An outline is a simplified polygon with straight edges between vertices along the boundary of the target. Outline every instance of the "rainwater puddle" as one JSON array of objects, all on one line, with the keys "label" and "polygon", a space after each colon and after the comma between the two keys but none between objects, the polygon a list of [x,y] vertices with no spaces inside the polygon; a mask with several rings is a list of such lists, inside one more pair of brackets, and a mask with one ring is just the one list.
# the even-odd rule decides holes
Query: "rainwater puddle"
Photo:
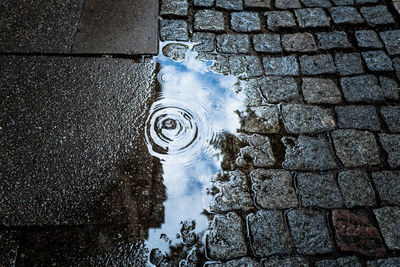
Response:
[{"label": "rainwater puddle", "polygon": [[[195,247],[203,251],[202,245],[208,225],[207,213],[213,196],[207,192],[212,176],[222,171],[221,164],[224,156],[219,145],[222,136],[226,134],[236,134],[241,125],[237,112],[245,109],[243,96],[233,90],[234,86],[239,80],[233,76],[225,76],[206,70],[214,63],[210,62],[202,62],[196,59],[196,53],[191,50],[193,43],[182,43],[169,46],[176,46],[171,53],[175,59],[181,59],[187,48],[185,59],[178,62],[161,54],[154,60],[161,65],[157,78],[162,88],[157,100],[152,106],[146,124],[146,140],[150,153],[162,161],[163,182],[166,187],[167,200],[163,203],[164,207],[164,222],[160,228],[150,228],[146,246],[151,252],[151,262],[160,265],[164,262],[176,261],[173,255],[177,250],[186,255]],[[160,51],[169,43],[161,43]]]}]

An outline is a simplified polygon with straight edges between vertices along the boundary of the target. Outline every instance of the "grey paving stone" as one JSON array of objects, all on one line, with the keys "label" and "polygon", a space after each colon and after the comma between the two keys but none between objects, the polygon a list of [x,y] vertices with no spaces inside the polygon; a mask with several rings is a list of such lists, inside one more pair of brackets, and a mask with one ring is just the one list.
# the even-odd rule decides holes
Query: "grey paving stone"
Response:
[{"label": "grey paving stone", "polygon": [[373,3],[377,3],[380,1],[378,0],[355,0],[356,4],[362,4]]},{"label": "grey paving stone", "polygon": [[189,37],[188,36],[188,26],[186,21],[182,20],[161,20],[160,23],[160,39],[163,41],[188,41]]},{"label": "grey paving stone", "polygon": [[16,266],[18,247],[19,249],[19,237],[17,232],[16,231],[4,230],[0,230],[0,266]]},{"label": "grey paving stone", "polygon": [[378,172],[372,172],[372,176],[375,186],[378,191],[380,198],[385,204],[392,205],[400,205],[400,171],[382,171]]},{"label": "grey paving stone", "polygon": [[194,46],[193,49],[194,51],[203,52],[210,52],[215,51],[216,47],[215,42],[215,34],[213,33],[194,32],[192,36],[192,41],[200,43],[200,44]]},{"label": "grey paving stone", "polygon": [[261,29],[261,25],[259,15],[257,12],[232,12],[231,15],[231,27],[234,31],[241,32],[247,32],[260,31]]},{"label": "grey paving stone", "polygon": [[194,30],[203,31],[219,32],[223,32],[225,28],[224,23],[224,16],[222,12],[210,10],[199,10],[201,11],[197,11],[194,15]]},{"label": "grey paving stone", "polygon": [[380,259],[373,261],[368,261],[367,264],[368,267],[388,267],[399,266],[400,264],[400,257],[398,258],[394,258]]},{"label": "grey paving stone", "polygon": [[366,48],[382,48],[383,46],[381,41],[380,41],[378,36],[376,32],[372,30],[358,30],[360,31],[355,31],[355,36],[359,47]]},{"label": "grey paving stone", "polygon": [[350,128],[362,130],[377,131],[381,129],[378,116],[374,106],[362,106],[350,105],[348,106],[336,106],[335,108],[338,118],[338,124],[339,128]]},{"label": "grey paving stone", "polygon": [[10,0],[5,0],[0,2],[0,16],[2,21],[0,24],[1,40],[0,45],[0,52],[23,52],[27,53],[34,52],[59,53],[67,53],[71,52],[71,48],[74,41],[74,37],[79,21],[83,0],[59,1],[61,2],[48,1],[44,2],[29,0],[16,1]]},{"label": "grey paving stone", "polygon": [[277,266],[288,267],[306,267],[310,266],[308,260],[304,258],[298,257],[293,257],[291,258],[280,259],[276,258],[269,258],[265,261],[263,263],[265,264],[262,266],[267,267],[273,267]]},{"label": "grey paving stone", "polygon": [[400,132],[400,106],[384,106],[386,107],[382,107],[380,112],[389,129],[392,133],[395,133]]},{"label": "grey paving stone", "polygon": [[275,0],[275,7],[278,9],[290,9],[301,8],[301,4],[300,4],[299,0]]},{"label": "grey paving stone", "polygon": [[333,169],[337,167],[336,163],[330,149],[329,144],[325,138],[321,137],[310,137],[301,135],[297,138],[287,137],[282,138],[282,142],[283,142],[286,148],[285,157],[285,161],[281,164],[285,169],[296,170],[326,170]]},{"label": "grey paving stone", "polygon": [[256,202],[258,206],[264,209],[284,209],[289,208],[298,207],[298,201],[293,184],[293,178],[290,172],[285,170],[261,169],[256,169],[250,173],[252,184],[252,189],[254,193]]},{"label": "grey paving stone", "polygon": [[222,34],[216,37],[217,47],[217,51],[221,53],[248,53],[250,50],[250,42],[249,37],[248,35],[240,34],[236,35],[232,34]]},{"label": "grey paving stone", "polygon": [[341,190],[344,202],[347,208],[352,208],[358,206],[372,206],[376,205],[376,199],[374,191],[371,184],[365,171],[355,170],[347,170],[341,171],[338,175],[338,183]]},{"label": "grey paving stone", "polygon": [[243,10],[243,0],[216,0],[216,7],[228,10]]},{"label": "grey paving stone", "polygon": [[235,93],[236,92],[242,92],[244,93],[246,97],[244,101],[244,104],[248,107],[252,107],[259,106],[263,105],[267,103],[260,91],[259,88],[258,82],[260,78],[249,78],[251,79],[239,80],[236,84],[234,88]]},{"label": "grey paving stone", "polygon": [[264,14],[267,18],[267,27],[272,31],[276,31],[283,28],[292,28],[296,27],[296,23],[292,12],[288,11],[269,11]]},{"label": "grey paving stone", "polygon": [[298,101],[300,97],[297,84],[294,78],[290,77],[267,76],[259,79],[258,82],[258,87],[261,91],[264,97],[266,102],[270,103],[274,103]]},{"label": "grey paving stone", "polygon": [[300,0],[303,5],[307,7],[316,7],[327,8],[332,6],[331,2],[328,0]]},{"label": "grey paving stone", "polygon": [[339,208],[343,206],[343,201],[338,186],[335,181],[334,174],[332,173],[322,173],[318,174],[308,173],[299,173],[296,177],[298,191],[300,198],[301,202],[304,207],[336,208]]},{"label": "grey paving stone", "polygon": [[[1,224],[10,226],[41,225],[64,225],[116,223],[138,215],[134,210],[141,209],[141,217],[150,219],[150,208],[156,200],[141,193],[146,191],[151,195],[163,195],[162,191],[152,192],[152,176],[153,160],[143,142],[144,123],[155,94],[154,84],[156,63],[135,63],[131,60],[106,58],[58,57],[32,56],[1,56],[0,61],[0,87],[3,95],[0,107],[2,128],[0,157],[10,159],[2,165],[4,177],[0,181],[2,196],[0,200]],[[121,192],[128,189],[128,199],[122,200]],[[141,185],[135,192],[133,183]],[[134,167],[134,174],[130,170]]]},{"label": "grey paving stone", "polygon": [[337,6],[353,5],[354,5],[354,0],[332,0],[333,3]]},{"label": "grey paving stone", "polygon": [[328,253],[333,251],[333,243],[328,231],[324,216],[321,212],[317,211],[299,210],[291,210],[287,212],[288,221],[290,226],[292,238],[293,238],[295,247],[298,253],[308,255],[317,254]]},{"label": "grey paving stone", "polygon": [[318,267],[328,267],[345,266],[358,267],[362,267],[362,263],[359,261],[357,257],[353,256],[348,256],[350,257],[344,257],[333,260],[322,260],[315,262],[315,266]]},{"label": "grey paving stone", "polygon": [[384,98],[382,90],[378,84],[378,81],[375,75],[362,75],[358,76],[341,78],[340,81],[345,99],[349,102],[367,102],[369,103],[377,101],[382,101]]},{"label": "grey paving stone", "polygon": [[382,76],[379,76],[379,79],[383,93],[385,98],[391,100],[399,100],[400,87],[399,87],[398,83],[394,80],[393,79]]},{"label": "grey paving stone", "polygon": [[276,105],[265,105],[267,106],[250,107],[246,115],[241,117],[242,121],[242,128],[245,132],[252,133],[275,133],[279,132],[280,128],[279,123],[279,113],[278,109]]},{"label": "grey paving stone", "polygon": [[323,108],[318,106],[297,104],[287,104],[282,106],[282,114],[284,125],[286,129],[289,133],[301,134],[310,133],[315,133],[319,132],[328,131],[336,128],[336,122],[332,110],[327,108]]},{"label": "grey paving stone", "polygon": [[398,15],[400,15],[400,0],[392,0],[393,7],[394,7],[397,12]]},{"label": "grey paving stone", "polygon": [[211,61],[213,63],[212,64],[208,69],[220,74],[226,75],[230,75],[230,70],[229,65],[228,58],[227,56],[223,56],[219,54],[202,53],[198,53],[197,59],[203,62]]},{"label": "grey paving stone", "polygon": [[240,134],[238,137],[241,142],[249,144],[247,146],[240,148],[239,154],[236,160],[236,165],[240,167],[246,167],[250,160],[255,167],[270,167],[274,165],[276,160],[273,153],[271,144],[268,137],[256,134],[251,135]]},{"label": "grey paving stone", "polygon": [[357,9],[353,7],[347,7],[341,6],[339,7],[335,7],[329,8],[329,12],[330,12],[334,23],[337,24],[359,24],[364,22],[364,21]]},{"label": "grey paving stone", "polygon": [[271,57],[263,57],[263,62],[264,70],[266,75],[287,76],[298,76],[299,74],[299,69],[297,61],[295,56],[293,54],[292,56],[276,57],[275,58]]},{"label": "grey paving stone", "polygon": [[253,208],[253,202],[252,198],[250,194],[250,190],[247,185],[247,177],[243,172],[239,171],[231,171],[229,172],[225,172],[222,174],[223,178],[219,179],[213,177],[213,182],[212,186],[218,189],[218,193],[214,196],[209,206],[211,212],[218,213],[225,213],[230,211],[239,210],[247,211]]},{"label": "grey paving stone", "polygon": [[388,161],[389,165],[393,168],[397,168],[400,167],[400,134],[379,134],[379,140],[382,145],[383,149],[385,150],[388,155]]},{"label": "grey paving stone", "polygon": [[396,72],[396,74],[399,81],[400,79],[400,57],[392,59],[393,65]]},{"label": "grey paving stone", "polygon": [[314,104],[336,104],[341,103],[342,99],[340,91],[334,81],[328,78],[302,78],[302,91],[304,99],[307,103]]},{"label": "grey paving stone", "polygon": [[162,0],[161,3],[160,15],[170,15],[183,16],[187,16],[188,12],[188,1],[186,0]]},{"label": "grey paving stone", "polygon": [[369,24],[376,25],[388,24],[395,23],[394,19],[389,11],[386,6],[382,5],[376,5],[378,6],[361,7],[360,10],[361,13],[365,19]]},{"label": "grey paving stone", "polygon": [[[85,1],[84,8],[81,15],[72,50],[75,53],[104,53],[127,54],[158,54],[158,1],[150,1],[142,0],[133,2],[129,0],[112,1],[104,0],[90,0]],[[54,20],[60,21],[65,19],[61,16]],[[178,33],[179,29],[177,29],[176,37],[180,36]],[[182,39],[187,40],[187,38]]]},{"label": "grey paving stone", "polygon": [[291,240],[289,232],[285,224],[282,212],[278,210],[262,210],[254,214],[249,214],[247,218],[249,233],[252,241],[251,244],[255,255],[262,258],[278,254],[290,254],[291,250]]},{"label": "grey paving stone", "polygon": [[295,14],[300,28],[317,27],[329,27],[330,25],[330,21],[324,10],[320,8],[303,8],[305,9],[301,9],[295,10]]},{"label": "grey paving stone", "polygon": [[316,34],[318,41],[318,45],[320,49],[327,50],[337,48],[343,49],[346,48],[350,48],[352,47],[349,41],[345,32],[339,31],[333,31],[329,32],[324,32],[318,33]]},{"label": "grey paving stone", "polygon": [[399,55],[400,53],[400,30],[390,30],[388,31],[380,32],[380,35],[384,43],[387,50],[390,55]]},{"label": "grey paving stone", "polygon": [[262,267],[262,264],[249,257],[245,257],[238,259],[229,261],[225,263],[218,263],[214,262],[208,263],[206,262],[204,266],[209,267],[240,267],[244,266],[255,267]]},{"label": "grey paving stone", "polygon": [[370,166],[379,165],[381,162],[379,155],[379,150],[374,136],[372,133],[365,131],[361,131],[350,129],[340,129],[333,132],[332,131],[333,143],[335,147],[336,154],[342,163],[345,167],[355,167]]},{"label": "grey paving stone", "polygon": [[189,46],[183,44],[175,43],[169,43],[162,48],[162,51],[163,55],[172,59],[175,61],[182,61],[184,60],[186,56],[186,52],[189,50]]},{"label": "grey paving stone", "polygon": [[382,51],[368,51],[366,52],[362,52],[362,55],[367,65],[367,68],[372,71],[389,71],[393,70],[392,62],[386,53]]},{"label": "grey paving stone", "polygon": [[271,9],[271,0],[244,0],[244,6],[247,7],[252,8],[256,8]]},{"label": "grey paving stone", "polygon": [[212,7],[214,5],[215,1],[216,0],[194,0],[194,6],[205,7]]},{"label": "grey paving stone", "polygon": [[396,250],[400,249],[400,207],[382,207],[384,208],[374,209],[374,213],[379,225],[382,234],[386,244],[389,249]]},{"label": "grey paving stone", "polygon": [[282,37],[282,44],[285,50],[288,51],[293,52],[291,51],[298,52],[306,52],[315,51],[317,50],[317,46],[313,36],[311,33],[296,33],[294,34],[284,34]]},{"label": "grey paving stone", "polygon": [[357,74],[361,74],[363,73],[363,69],[361,55],[358,53],[348,53],[344,54],[340,53],[336,53],[335,56],[335,61],[338,72],[341,76],[344,76]]},{"label": "grey paving stone", "polygon": [[208,256],[212,259],[230,260],[230,259],[238,257],[246,256],[247,252],[247,248],[245,239],[244,235],[242,231],[243,225],[241,218],[234,212],[229,212],[224,216],[220,215],[216,215],[213,220],[210,228],[211,230],[207,235],[206,239],[207,241],[207,246]]},{"label": "grey paving stone", "polygon": [[257,34],[253,36],[253,42],[254,50],[258,52],[277,53],[282,52],[281,43],[281,39],[279,34]]},{"label": "grey paving stone", "polygon": [[260,57],[255,56],[243,55],[232,55],[234,56],[229,56],[229,65],[232,76],[233,75],[237,76],[241,78],[248,78],[259,77],[263,75],[263,71],[261,62],[259,58]]},{"label": "grey paving stone", "polygon": [[334,64],[333,57],[329,54],[322,54],[318,55],[314,55],[312,56],[304,55],[299,57],[300,64],[301,68],[301,71],[303,75],[313,75],[324,74],[335,73],[336,69]]}]

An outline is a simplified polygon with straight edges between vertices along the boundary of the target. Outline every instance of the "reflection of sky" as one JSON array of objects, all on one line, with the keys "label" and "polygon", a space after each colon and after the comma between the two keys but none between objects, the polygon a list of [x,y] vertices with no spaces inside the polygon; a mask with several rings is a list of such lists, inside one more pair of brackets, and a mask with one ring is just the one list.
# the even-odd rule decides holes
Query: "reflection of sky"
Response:
[{"label": "reflection of sky", "polygon": [[[171,154],[162,154],[152,150],[149,139],[147,139],[151,153],[162,160],[164,184],[167,192],[167,199],[164,203],[165,211],[165,222],[160,229],[149,229],[148,249],[157,248],[168,253],[168,244],[159,238],[161,234],[166,234],[174,244],[181,241],[175,237],[180,230],[180,222],[185,220],[192,219],[196,220],[196,233],[203,232],[207,227],[207,218],[200,213],[209,207],[210,197],[205,192],[205,188],[213,175],[220,171],[220,153],[219,149],[210,145],[213,141],[218,140],[218,136],[225,132],[235,133],[240,126],[239,118],[235,112],[237,110],[243,110],[243,99],[233,92],[232,88],[237,81],[237,77],[229,76],[223,76],[207,70],[210,62],[205,63],[196,59],[196,54],[190,50],[186,53],[186,59],[182,62],[176,62],[162,55],[158,56],[157,61],[162,66],[158,78],[162,87],[162,91],[158,100],[153,106],[151,113],[155,111],[156,107],[165,106],[176,106],[188,111],[192,115],[199,130],[199,134],[196,139],[186,150],[175,150],[171,147],[179,148],[186,144],[181,144],[179,140],[169,143]],[[146,133],[154,138],[154,133]]]}]

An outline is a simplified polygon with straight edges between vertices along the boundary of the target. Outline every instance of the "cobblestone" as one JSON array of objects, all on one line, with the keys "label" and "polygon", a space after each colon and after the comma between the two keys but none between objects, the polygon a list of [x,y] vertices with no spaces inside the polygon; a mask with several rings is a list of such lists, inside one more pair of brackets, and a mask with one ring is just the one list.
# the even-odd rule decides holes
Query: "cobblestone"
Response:
[{"label": "cobblestone", "polygon": [[395,133],[396,133],[400,132],[400,106],[384,106],[386,107],[382,107],[380,112],[384,120],[390,131],[390,132]]},{"label": "cobblestone", "polygon": [[399,266],[400,264],[400,258],[390,258],[386,259],[381,259],[373,261],[368,261],[367,264],[368,267],[386,267]]},{"label": "cobblestone", "polygon": [[261,208],[266,209],[281,209],[297,207],[298,206],[298,202],[293,185],[293,180],[292,176],[290,172],[285,170],[275,170],[271,169],[267,170],[263,169],[256,169],[250,173],[252,184],[252,188],[254,192],[256,202]]},{"label": "cobblestone", "polygon": [[376,5],[378,6],[365,7],[361,7],[360,10],[361,13],[368,23],[372,24],[373,25],[377,25],[390,24],[395,22],[394,19],[389,11],[386,6],[382,5]]},{"label": "cobblestone", "polygon": [[333,3],[337,6],[353,5],[354,5],[354,0],[332,0]]},{"label": "cobblestone", "polygon": [[291,251],[291,240],[288,229],[286,228],[282,212],[277,210],[272,210],[266,211],[262,210],[257,212],[256,214],[252,214],[248,215],[248,226],[250,234],[252,247],[254,252],[257,257],[266,257],[277,254],[289,254]]},{"label": "cobblestone", "polygon": [[296,23],[292,12],[288,11],[271,11],[269,12],[265,12],[265,16],[267,17],[267,26],[271,31],[275,31],[284,28],[292,28],[296,27]]},{"label": "cobblestone", "polygon": [[318,267],[332,267],[341,266],[362,267],[362,264],[357,257],[353,256],[348,256],[350,257],[344,257],[333,260],[323,260],[315,262],[315,266]]},{"label": "cobblestone", "polygon": [[333,249],[333,245],[325,220],[324,216],[321,212],[317,211],[297,210],[291,210],[287,212],[288,220],[290,226],[291,232],[295,247],[298,253],[307,255],[314,254],[330,253]]},{"label": "cobblestone", "polygon": [[286,34],[282,36],[282,44],[284,48],[286,51],[305,52],[315,51],[317,50],[317,46],[314,39],[313,35],[309,33],[296,33],[294,34]]},{"label": "cobblestone", "polygon": [[217,51],[223,53],[234,53],[232,54],[241,53],[248,53],[250,49],[250,43],[249,36],[241,34],[240,35],[228,34],[223,34],[216,37],[217,47]]},{"label": "cobblestone", "polygon": [[328,0],[301,0],[301,2],[304,6],[309,7],[316,7],[327,8],[332,6],[331,2]]},{"label": "cobblestone", "polygon": [[300,4],[299,0],[275,0],[275,4],[276,8],[281,9],[292,9],[301,8],[301,4]]},{"label": "cobblestone", "polygon": [[262,267],[262,264],[256,261],[251,258],[247,257],[245,257],[238,259],[229,261],[225,263],[217,263],[213,262],[211,263],[207,263],[203,266],[210,267],[240,267],[244,266],[255,267]]},{"label": "cobblestone", "polygon": [[188,10],[188,1],[186,0],[162,0],[160,12],[160,15],[170,15],[183,16],[187,16]]},{"label": "cobblestone", "polygon": [[371,166],[378,165],[382,162],[380,160],[378,147],[375,138],[373,134],[369,132],[350,129],[341,129],[335,131],[332,133],[333,141],[336,150],[336,154],[341,161],[345,167],[352,167]]},{"label": "cobblestone", "polygon": [[374,106],[359,106],[351,105],[349,106],[336,106],[335,110],[338,116],[338,124],[339,128],[350,128],[362,130],[377,131],[381,129],[378,116]]},{"label": "cobblestone", "polygon": [[262,66],[261,62],[259,58],[255,56],[243,55],[231,55],[233,56],[229,56],[229,65],[231,74],[237,76],[241,78],[250,78],[262,76],[263,72]]},{"label": "cobblestone", "polygon": [[374,191],[371,184],[365,171],[355,170],[346,170],[338,173],[338,182],[343,198],[346,207],[351,208],[359,206],[374,206],[376,203],[376,199]]},{"label": "cobblestone", "polygon": [[367,68],[371,71],[389,71],[393,70],[392,62],[385,52],[381,51],[369,51],[367,52],[362,52],[362,55],[367,65]]},{"label": "cobblestone", "polygon": [[226,75],[230,74],[230,70],[229,66],[228,57],[219,55],[219,54],[199,53],[198,57],[197,58],[201,61],[211,61],[214,63],[208,68],[211,70],[221,74]]},{"label": "cobblestone", "polygon": [[254,8],[259,8],[270,9],[271,7],[271,0],[244,0],[244,3],[245,7]]},{"label": "cobblestone", "polygon": [[392,250],[396,249],[396,250],[400,249],[400,207],[382,207],[384,208],[374,209],[374,213],[379,225],[382,234],[388,248]]},{"label": "cobblestone", "polygon": [[254,12],[233,12],[231,15],[231,27],[234,31],[241,32],[248,32],[259,31],[261,30],[261,26],[260,19],[258,13]]},{"label": "cobblestone", "polygon": [[254,50],[259,52],[276,53],[282,52],[281,43],[281,39],[279,34],[257,34],[253,36],[253,42]]},{"label": "cobblestone", "polygon": [[182,61],[185,59],[185,55],[189,48],[187,45],[174,43],[172,43],[165,45],[162,49],[163,55],[172,59],[175,61]]},{"label": "cobblestone", "polygon": [[245,167],[248,163],[246,159],[251,159],[254,166],[257,167],[272,167],[275,163],[275,158],[272,149],[271,144],[268,137],[262,136],[263,135],[254,134],[250,136],[244,134],[240,134],[239,139],[243,142],[248,143],[248,146],[241,148],[238,158],[236,160],[236,164],[240,167]]},{"label": "cobblestone", "polygon": [[351,48],[351,44],[348,40],[347,35],[345,32],[339,31],[333,31],[331,32],[324,32],[318,33],[316,34],[318,41],[318,45],[320,49],[326,50],[338,48],[344,49],[345,48]]},{"label": "cobblestone", "polygon": [[260,106],[266,104],[266,100],[263,97],[259,89],[259,79],[257,78],[250,78],[252,79],[240,80],[238,84],[236,84],[235,91],[239,92],[243,92],[245,94],[246,98],[244,102],[247,107],[251,107]]},{"label": "cobblestone", "polygon": [[363,73],[363,69],[361,55],[358,53],[348,53],[344,54],[340,53],[336,53],[335,56],[335,61],[338,73],[342,76],[352,75],[357,74],[361,74]]},{"label": "cobblestone", "polygon": [[263,61],[264,69],[266,75],[287,76],[298,76],[299,74],[299,69],[297,61],[295,56],[285,56],[283,57],[263,57]]},{"label": "cobblestone", "polygon": [[320,8],[304,8],[306,9],[301,9],[295,10],[295,14],[300,28],[317,27],[329,27],[330,25],[329,19],[324,10]]},{"label": "cobblestone", "polygon": [[205,7],[212,7],[214,5],[215,1],[216,0],[194,0],[194,6]]},{"label": "cobblestone", "polygon": [[288,267],[308,267],[309,265],[309,263],[307,259],[299,257],[291,257],[293,258],[278,259],[270,258],[263,262],[264,263],[264,267],[273,267],[277,266]]},{"label": "cobblestone", "polygon": [[221,8],[228,10],[242,10],[243,8],[243,0],[216,0],[216,7]]},{"label": "cobblestone", "polygon": [[307,173],[299,173],[296,178],[301,201],[302,205],[305,207],[335,208],[339,208],[343,206],[342,196],[336,183],[333,173],[323,173],[319,174]]},{"label": "cobblestone", "polygon": [[385,204],[394,205],[400,205],[400,171],[382,171],[378,172],[373,172],[372,175],[373,180],[380,197],[381,201]]},{"label": "cobblestone", "polygon": [[307,103],[314,104],[336,104],[341,103],[342,99],[340,91],[335,82],[328,78],[302,78],[302,91],[304,99]]},{"label": "cobblestone", "polygon": [[400,134],[379,134],[379,139],[382,146],[388,155],[388,161],[389,165],[393,168],[397,168],[400,167]]},{"label": "cobblestone", "polygon": [[385,98],[391,100],[399,100],[399,98],[400,88],[398,84],[395,80],[382,76],[380,76],[379,79],[383,93]]},{"label": "cobblestone", "polygon": [[385,31],[380,33],[380,35],[384,43],[387,50],[390,55],[399,55],[400,53],[400,30],[388,30],[390,31]]},{"label": "cobblestone", "polygon": [[183,20],[161,20],[160,25],[160,39],[163,41],[188,41],[188,29],[187,22]]},{"label": "cobblestone", "polygon": [[392,60],[394,67],[394,68],[396,72],[397,77],[400,81],[400,56],[399,58],[395,58]]},{"label": "cobblestone", "polygon": [[300,97],[297,84],[294,78],[290,77],[267,76],[259,79],[258,82],[258,86],[262,93],[265,98],[265,101],[269,103],[292,102],[300,99]]},{"label": "cobblestone", "polygon": [[364,21],[357,9],[353,7],[347,7],[342,6],[338,7],[333,7],[328,10],[331,14],[334,23],[337,24],[359,24],[364,22]]},{"label": "cobblestone", "polygon": [[307,171],[305,170],[324,170],[335,169],[337,165],[330,149],[328,141],[322,137],[310,137],[301,135],[297,138],[289,137],[284,137],[282,140],[286,148],[285,156],[285,160],[281,165],[286,169]]},{"label": "cobblestone", "polygon": [[224,23],[224,16],[222,12],[210,10],[200,10],[194,14],[194,29],[200,31],[206,31],[219,32],[224,31],[225,28]]},{"label": "cobblestone", "polygon": [[299,57],[300,64],[301,66],[301,70],[304,75],[312,75],[325,74],[334,73],[337,71],[336,70],[332,56],[329,54],[319,54],[321,55],[316,55],[312,56],[304,55]]},{"label": "cobblestone", "polygon": [[282,114],[286,130],[290,133],[302,134],[309,133],[313,133],[331,130],[336,128],[336,123],[333,114],[332,110],[316,106],[296,104],[287,104],[282,107]]},{"label": "cobblestone", "polygon": [[340,83],[342,87],[343,92],[345,99],[349,102],[365,102],[372,103],[378,101],[382,101],[384,98],[382,91],[378,83],[378,79],[373,75],[363,75],[351,77],[341,78]]},{"label": "cobblestone", "polygon": [[215,51],[216,46],[215,43],[215,34],[213,33],[199,32],[195,32],[194,34],[193,32],[192,41],[195,42],[199,42],[200,44],[194,46],[194,51],[203,52],[210,52]]},{"label": "cobblestone", "polygon": [[279,132],[280,128],[279,123],[279,112],[277,106],[273,105],[265,105],[267,106],[251,107],[250,106],[249,111],[246,116],[242,117],[242,124],[243,122],[242,129],[249,133],[275,133]]},{"label": "cobblestone", "polygon": [[383,46],[381,41],[380,41],[378,36],[376,32],[372,30],[358,30],[360,31],[355,31],[355,36],[357,40],[358,46],[364,48],[382,48]]}]

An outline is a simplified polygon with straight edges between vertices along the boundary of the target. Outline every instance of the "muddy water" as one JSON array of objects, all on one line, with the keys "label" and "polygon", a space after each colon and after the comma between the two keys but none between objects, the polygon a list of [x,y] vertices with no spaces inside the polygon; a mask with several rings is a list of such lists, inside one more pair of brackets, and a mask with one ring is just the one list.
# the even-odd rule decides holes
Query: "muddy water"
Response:
[{"label": "muddy water", "polygon": [[[207,191],[210,186],[211,177],[222,170],[221,166],[223,155],[218,143],[225,134],[236,134],[241,125],[237,111],[245,110],[243,96],[232,89],[239,80],[233,76],[224,76],[208,70],[213,62],[202,62],[196,59],[197,54],[192,49],[194,43],[186,43],[178,45],[177,49],[162,49],[172,45],[167,43],[161,43],[160,53],[156,60],[161,66],[157,78],[162,89],[157,100],[153,105],[146,123],[146,140],[150,153],[161,160],[163,172],[163,182],[166,187],[167,199],[164,203],[164,222],[160,228],[149,229],[149,236],[146,242],[146,246],[151,252],[151,262],[158,265],[164,262],[169,262],[173,258],[172,253],[178,248],[186,254],[193,246],[202,249],[202,241],[208,225],[207,214],[212,197]],[[163,54],[162,50],[167,51],[174,60]]]}]

